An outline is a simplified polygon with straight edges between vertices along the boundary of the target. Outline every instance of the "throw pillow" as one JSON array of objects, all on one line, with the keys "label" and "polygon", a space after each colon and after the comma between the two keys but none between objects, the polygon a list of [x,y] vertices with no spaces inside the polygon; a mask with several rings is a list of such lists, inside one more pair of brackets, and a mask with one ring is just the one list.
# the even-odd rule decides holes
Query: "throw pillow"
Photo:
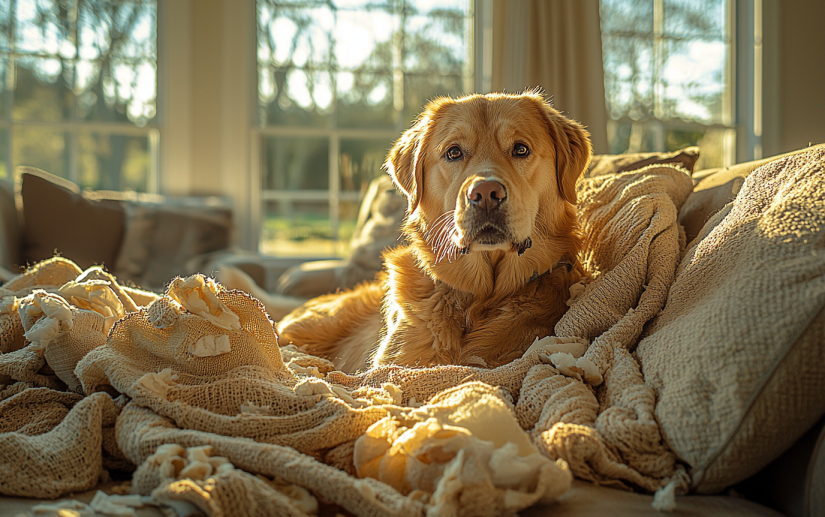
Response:
[{"label": "throw pillow", "polygon": [[19,171],[21,175],[21,191],[23,202],[23,260],[32,263],[51,258],[56,252],[71,260],[84,269],[96,264],[112,267],[118,254],[124,230],[124,212],[120,203],[115,201],[97,201],[85,199],[76,184],[35,168],[23,167]]},{"label": "throw pillow", "polygon": [[746,178],[736,198],[709,221],[694,244],[686,250],[662,313],[652,321],[636,351],[646,383],[657,392],[656,416],[667,444],[689,467],[693,489],[702,493],[717,492],[756,473],[790,446],[825,413],[825,251],[825,211],[822,204],[825,193],[825,148],[821,146],[765,164]]},{"label": "throw pillow", "polygon": [[16,272],[21,263],[20,248],[20,235],[18,215],[16,204],[14,184],[9,181],[4,180],[0,180],[0,267],[4,268],[11,272]]},{"label": "throw pillow", "polygon": [[[803,149],[792,153],[740,164],[729,167],[696,172],[694,178],[701,177],[693,192],[688,198],[679,213],[678,222],[683,225],[688,243],[694,240],[710,217],[734,199],[741,188],[745,178],[755,170],[765,164],[785,156],[807,151]],[[825,147],[825,144],[819,144],[818,148]]]},{"label": "throw pillow", "polygon": [[669,153],[663,152],[637,153],[614,155],[594,155],[590,165],[584,177],[588,178],[636,170],[651,164],[680,164],[691,174],[699,157],[699,147],[689,147]]},{"label": "throw pillow", "polygon": [[127,219],[125,235],[115,268],[115,274],[120,279],[131,281],[145,289],[162,290],[164,285],[176,276],[183,276],[200,272],[210,275],[210,271],[191,270],[189,263],[197,256],[229,248],[233,226],[231,209],[219,203],[210,205],[209,198],[185,198],[181,199],[159,198],[159,202],[124,201]]}]

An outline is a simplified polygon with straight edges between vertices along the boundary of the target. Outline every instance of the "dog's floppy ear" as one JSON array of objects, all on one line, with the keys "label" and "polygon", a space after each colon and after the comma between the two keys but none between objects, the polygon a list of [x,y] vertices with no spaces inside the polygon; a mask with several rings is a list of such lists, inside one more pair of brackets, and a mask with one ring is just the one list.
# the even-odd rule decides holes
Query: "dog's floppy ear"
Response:
[{"label": "dog's floppy ear", "polygon": [[592,147],[589,134],[581,124],[565,117],[545,102],[544,111],[549,127],[549,132],[555,148],[556,156],[556,173],[559,192],[567,201],[573,204],[577,203],[576,184],[578,180],[588,167],[592,157]]},{"label": "dog's floppy ear", "polygon": [[435,115],[441,105],[445,103],[446,99],[437,99],[429,103],[412,126],[398,140],[390,151],[384,166],[396,185],[408,199],[408,213],[412,213],[420,201],[423,191],[423,170],[429,134],[433,124]]}]

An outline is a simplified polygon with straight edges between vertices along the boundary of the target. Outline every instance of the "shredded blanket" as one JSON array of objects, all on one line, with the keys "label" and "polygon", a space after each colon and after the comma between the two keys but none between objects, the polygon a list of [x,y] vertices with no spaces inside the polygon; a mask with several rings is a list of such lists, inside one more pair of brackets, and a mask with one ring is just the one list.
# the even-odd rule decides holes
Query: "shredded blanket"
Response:
[{"label": "shredded blanket", "polygon": [[664,306],[684,244],[675,217],[693,185],[685,170],[672,166],[651,166],[635,172],[583,180],[579,186],[580,214],[586,242],[583,262],[592,279],[571,288],[570,310],[557,325],[555,336],[539,338],[522,358],[496,369],[450,366],[419,368],[387,366],[352,375],[335,372],[330,361],[304,354],[292,346],[279,347],[273,324],[258,300],[201,275],[172,279],[162,296],[119,285],[116,279],[98,267],[85,271],[59,257],[38,264],[0,288],[0,494],[52,499],[94,487],[108,470],[132,472],[131,493],[152,497],[157,504],[192,505],[209,515],[311,515],[330,503],[359,516],[505,515],[554,498],[569,489],[573,476],[609,486],[671,493],[686,490],[689,479],[663,441],[655,416],[655,392],[645,384],[632,352],[645,326]]}]

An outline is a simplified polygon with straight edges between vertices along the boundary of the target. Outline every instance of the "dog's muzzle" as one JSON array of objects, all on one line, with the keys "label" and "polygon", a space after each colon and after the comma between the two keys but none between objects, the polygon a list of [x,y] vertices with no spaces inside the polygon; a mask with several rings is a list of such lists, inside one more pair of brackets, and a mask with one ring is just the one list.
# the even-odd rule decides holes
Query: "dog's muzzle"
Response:
[{"label": "dog's muzzle", "polygon": [[472,245],[478,245],[482,249],[498,249],[516,251],[520,257],[533,243],[529,238],[518,242],[510,230],[507,215],[508,196],[506,187],[498,181],[489,179],[483,179],[472,184],[466,189],[466,198],[460,201],[461,211],[457,222],[460,229],[460,238],[458,244],[460,254],[466,254],[470,253]]}]

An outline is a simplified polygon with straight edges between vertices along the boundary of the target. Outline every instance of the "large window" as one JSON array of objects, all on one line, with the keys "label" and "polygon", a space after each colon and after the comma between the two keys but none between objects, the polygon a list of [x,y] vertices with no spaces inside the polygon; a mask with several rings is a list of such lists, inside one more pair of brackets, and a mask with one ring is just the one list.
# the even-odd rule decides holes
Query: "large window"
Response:
[{"label": "large window", "polygon": [[0,177],[11,178],[13,170],[20,165],[35,166],[89,188],[146,191],[157,191],[157,130],[152,127],[156,116],[157,81],[156,76],[156,0],[0,0]]},{"label": "large window", "polygon": [[258,115],[261,155],[263,211],[262,218],[261,251],[272,254],[314,256],[345,254],[357,218],[359,203],[370,181],[379,174],[388,149],[428,100],[438,95],[456,95],[473,91],[473,0],[257,0]]},{"label": "large window", "polygon": [[729,0],[600,0],[606,96],[609,115],[608,138],[611,153],[663,150],[674,150],[691,145],[700,145],[701,157],[696,169],[726,165],[735,161],[735,144],[732,42],[733,38],[733,10]]}]

